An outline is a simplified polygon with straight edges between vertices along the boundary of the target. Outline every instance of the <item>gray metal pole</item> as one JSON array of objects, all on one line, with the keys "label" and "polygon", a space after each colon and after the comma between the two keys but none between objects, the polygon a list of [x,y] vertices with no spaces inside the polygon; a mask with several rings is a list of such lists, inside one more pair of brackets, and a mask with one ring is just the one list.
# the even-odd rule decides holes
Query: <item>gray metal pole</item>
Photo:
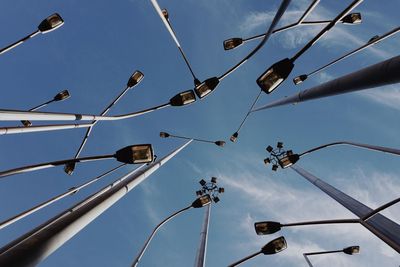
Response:
[{"label": "gray metal pole", "polygon": [[85,123],[87,124],[68,124],[48,125],[41,125],[37,126],[21,127],[20,126],[14,127],[1,127],[0,130],[0,135],[18,134],[22,133],[37,132],[51,131],[58,130],[72,129],[79,128],[87,128],[92,126],[94,124],[90,123]]},{"label": "gray metal pole", "polygon": [[[346,208],[361,219],[362,218],[370,214],[374,210],[369,207],[356,200],[310,173],[298,166],[293,165],[289,167],[299,174]],[[378,213],[372,217],[367,221],[360,220],[360,223],[375,235],[399,253],[400,253],[400,225],[399,225],[386,217]]]},{"label": "gray metal pole", "polygon": [[135,173],[135,169],[131,172],[77,204],[29,232],[6,245],[0,249],[0,266],[14,267],[25,266],[34,266],[45,259],[66,242],[130,191],[147,178],[160,167],[171,159],[184,148],[193,141],[190,140],[158,161],[148,165],[145,169]]},{"label": "gray metal pole", "polygon": [[304,253],[303,255],[305,259],[309,266],[309,267],[313,267],[312,263],[310,261],[307,256],[308,255]]},{"label": "gray metal pole", "polygon": [[206,208],[204,212],[204,217],[202,227],[200,234],[200,241],[198,249],[196,254],[196,258],[194,266],[197,267],[203,267],[205,266],[206,254],[207,243],[208,235],[208,231],[210,216],[211,208],[211,204],[206,207]]},{"label": "gray metal pole", "polygon": [[400,82],[400,77],[399,73],[400,67],[400,55],[378,63],[330,81],[314,87],[299,92],[295,94],[278,100],[263,106],[253,109],[252,112],[254,112],[278,106],[297,103],[320,98],[342,94],[388,85],[398,83]]}]

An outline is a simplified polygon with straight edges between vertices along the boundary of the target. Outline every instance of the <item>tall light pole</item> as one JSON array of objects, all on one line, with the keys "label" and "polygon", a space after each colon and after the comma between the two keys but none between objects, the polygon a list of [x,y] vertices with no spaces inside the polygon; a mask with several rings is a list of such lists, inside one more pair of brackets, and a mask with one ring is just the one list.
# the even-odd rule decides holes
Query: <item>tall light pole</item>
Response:
[{"label": "tall light pole", "polygon": [[[332,22],[330,21],[305,21],[308,15],[313,11],[320,1],[321,0],[314,0],[308,7],[302,15],[297,22],[290,24],[280,28],[276,29],[272,32],[273,34],[285,31],[299,26],[314,25],[326,25]],[[238,47],[248,42],[262,38],[265,36],[265,33],[246,38],[240,38],[236,37],[228,39],[223,42],[224,50],[230,50]],[[351,13],[341,20],[339,21],[347,25],[357,24],[361,23],[361,13]]]},{"label": "tall light pole", "polygon": [[180,152],[184,148],[192,142],[189,141],[184,144],[161,159],[148,165],[141,171],[137,173],[133,170],[117,180],[70,208],[6,245],[0,248],[0,266],[35,266],[46,258],[84,228],[91,222],[143,181],[151,176],[150,175]]},{"label": "tall light pole", "polygon": [[0,55],[14,48],[32,38],[41,33],[43,34],[54,30],[58,28],[64,24],[64,22],[60,15],[56,13],[54,13],[42,21],[39,25],[37,30],[18,41],[12,44],[0,49]]},{"label": "tall light pole", "polygon": [[358,246],[352,246],[339,250],[323,251],[317,252],[303,253],[303,255],[309,266],[309,267],[313,267],[313,266],[308,258],[308,256],[315,255],[329,254],[336,253],[344,253],[349,255],[358,254],[360,250],[360,247]]},{"label": "tall light pole", "polygon": [[[209,222],[210,220],[211,204],[206,206],[204,213],[204,217],[200,234],[200,240],[197,252],[194,267],[205,267],[208,234]],[[216,203],[220,201],[218,196],[220,193],[224,193],[224,188],[217,186],[217,177],[212,177],[209,183],[202,179],[199,183],[203,187],[195,193],[199,196],[210,195],[213,202]]]},{"label": "tall light pole", "polygon": [[146,241],[141,250],[135,259],[131,266],[136,267],[139,263],[139,262],[146,250],[149,244],[155,235],[158,231],[163,225],[177,216],[182,213],[192,208],[200,208],[208,205],[211,204],[212,200],[210,196],[211,195],[206,194],[199,197],[190,205],[174,213],[167,217],[155,227],[151,234]]},{"label": "tall light pole", "polygon": [[[256,81],[259,86],[265,93],[269,94],[276,90],[289,75],[294,67],[294,62],[309,49],[322,37],[338,23],[343,19],[348,16],[351,11],[356,7],[364,1],[362,0],[355,0],[340,13],[330,22],[312,39],[301,49],[291,58],[286,58],[274,64],[263,73]],[[362,19],[356,15],[348,17],[349,21],[355,21]]]},{"label": "tall light pole", "polygon": [[115,152],[115,154],[111,154],[78,158],[55,161],[26,166],[12,169],[0,172],[0,178],[8,176],[27,172],[49,168],[66,164],[71,163],[83,162],[87,162],[108,159],[115,158],[117,161],[128,164],[134,164],[149,163],[154,161],[154,152],[151,144],[142,144],[136,145],[127,146]]},{"label": "tall light pole", "polygon": [[398,71],[400,68],[400,56],[396,56],[389,59],[370,66],[330,81],[302,91],[287,97],[275,101],[263,106],[255,108],[250,112],[254,112],[288,104],[294,104],[310,100],[326,97],[358,91],[398,83],[400,82],[400,75],[398,75]]},{"label": "tall light pole", "polygon": [[135,117],[139,116],[158,110],[168,107],[173,106],[183,106],[191,104],[196,101],[195,95],[193,90],[188,90],[179,93],[173,97],[166,103],[143,110],[135,112],[120,115],[112,116],[91,115],[68,113],[42,112],[36,112],[16,110],[0,110],[0,120],[8,121],[21,120],[39,120],[46,121],[57,120],[80,121],[98,121],[103,120],[110,121],[121,120]]},{"label": "tall light pole", "polygon": [[294,84],[297,85],[301,83],[307,79],[308,77],[312,76],[333,65],[361,51],[378,43],[394,35],[400,31],[400,27],[397,27],[392,30],[380,36],[377,35],[373,37],[365,44],[347,53],[340,57],[321,67],[307,74],[303,74],[298,76],[293,79]]},{"label": "tall light pole", "polygon": [[[142,81],[144,77],[143,73],[137,70],[133,72],[133,73],[130,77],[127,83],[125,88],[123,90],[100,114],[100,116],[106,115],[111,108],[131,89],[135,87],[137,85]],[[76,153],[75,154],[74,158],[78,158],[84,147],[88,139],[93,128],[97,123],[98,121],[94,120],[96,121],[93,121],[91,126],[89,126],[81,143]],[[68,174],[68,175],[72,175],[73,172],[75,168],[75,163],[69,163],[64,166],[64,172]]]}]

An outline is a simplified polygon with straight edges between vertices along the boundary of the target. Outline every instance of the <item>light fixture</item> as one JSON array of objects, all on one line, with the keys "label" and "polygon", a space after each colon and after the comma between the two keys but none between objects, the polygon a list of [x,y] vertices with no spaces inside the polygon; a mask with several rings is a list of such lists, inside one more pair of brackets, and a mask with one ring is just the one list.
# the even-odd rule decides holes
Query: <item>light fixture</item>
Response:
[{"label": "light fixture", "polygon": [[272,234],[281,230],[282,225],[278,222],[270,221],[266,221],[262,222],[256,222],[254,225],[257,235],[265,235]]},{"label": "light fixture", "polygon": [[47,33],[54,30],[58,28],[64,24],[64,21],[58,13],[54,13],[45,19],[39,24],[38,29],[42,34]]},{"label": "light fixture", "polygon": [[141,72],[137,70],[131,75],[127,83],[127,88],[131,88],[135,86],[140,83],[143,79],[144,78],[144,74]]},{"label": "light fixture", "polygon": [[243,39],[241,38],[232,38],[228,39],[223,42],[224,50],[230,50],[235,48],[239,46],[243,43]]},{"label": "light fixture", "polygon": [[342,18],[341,22],[344,24],[360,24],[362,21],[361,13],[351,13]]},{"label": "light fixture", "polygon": [[279,253],[287,248],[287,244],[285,238],[282,236],[271,241],[262,248],[261,250],[263,254],[268,255]]},{"label": "light fixture", "polygon": [[194,90],[189,90],[180,93],[176,95],[170,99],[170,105],[173,106],[182,106],[190,104],[196,101],[195,95],[193,91]]},{"label": "light fixture", "polygon": [[[211,204],[212,200],[209,194],[204,194],[206,195],[203,195],[198,198],[192,203],[192,207],[196,208],[200,208],[205,206]],[[199,195],[198,193],[197,195]]]},{"label": "light fixture", "polygon": [[294,66],[293,61],[288,58],[286,58],[274,64],[268,69],[257,79],[257,83],[262,90],[266,93],[269,94],[275,90],[288,76],[292,70]]},{"label": "light fixture", "polygon": [[128,146],[121,149],[116,152],[115,156],[117,160],[121,162],[130,164],[147,163],[152,162],[154,158],[154,153],[151,144],[141,144],[143,145],[138,145]]},{"label": "light fixture", "polygon": [[219,83],[219,79],[217,77],[213,77],[206,80],[199,85],[195,87],[195,91],[197,96],[201,99],[207,96],[216,88]]}]

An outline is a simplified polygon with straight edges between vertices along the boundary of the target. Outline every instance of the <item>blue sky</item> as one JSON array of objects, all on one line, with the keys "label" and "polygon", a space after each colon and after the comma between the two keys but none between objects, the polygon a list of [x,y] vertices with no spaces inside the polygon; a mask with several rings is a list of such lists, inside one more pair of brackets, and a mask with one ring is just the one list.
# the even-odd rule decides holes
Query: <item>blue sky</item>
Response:
[{"label": "blue sky", "polygon": [[[97,123],[82,156],[111,153],[129,144],[153,143],[157,155],[162,156],[181,144],[180,140],[158,138],[160,131],[202,138],[227,140],[226,147],[192,144],[44,261],[40,266],[128,266],[155,225],[171,213],[188,205],[194,200],[199,179],[215,176],[226,190],[219,203],[213,206],[206,266],[225,266],[253,252],[278,235],[259,237],[253,231],[253,222],[263,220],[275,220],[283,222],[354,217],[351,213],[289,169],[274,173],[263,164],[266,146],[280,141],[297,152],[331,141],[347,140],[398,148],[400,88],[392,86],[263,111],[251,115],[235,145],[228,141],[259,90],[255,80],[274,62],[291,56],[319,31],[319,27],[307,26],[272,36],[256,56],[223,81],[212,95],[187,107],[166,109],[129,120]],[[68,89],[73,98],[44,108],[49,111],[97,114],[124,88],[131,73],[137,69],[146,75],[142,83],[128,93],[108,114],[121,114],[165,103],[176,93],[193,88],[193,81],[170,36],[148,0],[96,1],[3,0],[0,9],[0,46],[4,46],[33,31],[42,19],[57,11],[64,19],[66,24],[54,32],[39,36],[0,57],[2,95],[0,105],[4,109],[28,109],[50,98],[63,89]],[[207,1],[159,1],[160,6],[168,9],[171,22],[197,76],[202,80],[221,74],[248,53],[258,42],[230,51],[223,51],[222,40],[232,37],[245,37],[265,31],[281,1],[229,0]],[[296,87],[291,82],[292,77],[311,71],[366,42],[373,36],[383,34],[398,26],[399,1],[366,1],[354,10],[363,13],[363,24],[355,26],[338,25],[297,61],[290,78],[271,95],[263,95],[258,103],[263,104],[380,61],[396,55],[400,36],[395,36],[333,67]],[[396,157],[347,147],[338,147],[311,154],[300,161],[299,165],[371,207],[376,207],[398,197],[400,166]],[[399,254],[359,225],[286,228],[281,232],[287,239],[289,249],[275,256],[259,256],[243,266],[306,266],[302,253],[317,250],[339,249],[351,245],[361,245],[361,254],[353,256],[312,257],[315,266],[364,266],[398,266],[400,259]],[[117,164],[113,160],[79,165],[72,178],[65,175],[61,167],[9,177],[2,180],[0,188],[1,220],[8,218],[36,204],[104,172]],[[0,159],[2,170],[30,164],[73,157],[86,130],[77,130],[2,136]],[[191,210],[167,224],[154,239],[142,260],[142,266],[189,266],[193,264],[203,215],[202,210]],[[90,187],[1,231],[0,244],[5,244],[109,183],[133,167],[128,167]],[[324,1],[313,12],[309,19],[331,19],[352,1]],[[310,1],[293,1],[279,25],[295,22]],[[400,207],[395,206],[382,213],[400,223]]]}]

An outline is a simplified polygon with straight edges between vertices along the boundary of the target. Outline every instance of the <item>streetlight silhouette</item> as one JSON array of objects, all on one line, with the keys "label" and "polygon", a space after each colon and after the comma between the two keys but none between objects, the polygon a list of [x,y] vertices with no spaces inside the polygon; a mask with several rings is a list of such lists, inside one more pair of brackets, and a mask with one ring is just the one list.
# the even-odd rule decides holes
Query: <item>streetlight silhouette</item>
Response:
[{"label": "streetlight silhouette", "polygon": [[169,102],[153,107],[143,110],[131,113],[113,116],[89,115],[85,114],[67,113],[43,112],[33,112],[17,110],[0,110],[0,120],[8,121],[19,120],[46,120],[44,121],[53,120],[73,120],[82,121],[86,120],[93,121],[107,120],[108,121],[121,120],[139,116],[161,109],[171,106],[184,106],[192,103],[196,101],[195,95],[193,90],[188,90],[177,94],[169,100]]},{"label": "streetlight silhouette", "polygon": [[66,164],[71,162],[75,163],[80,162],[87,162],[106,159],[115,158],[117,161],[129,164],[133,164],[148,163],[154,161],[154,153],[151,144],[142,144],[136,145],[127,146],[115,152],[115,154],[111,154],[79,158],[69,159],[57,161],[43,163],[27,166],[21,167],[0,172],[0,178],[3,177],[17,174],[27,172],[58,166]]},{"label": "streetlight silhouette", "polygon": [[[55,95],[52,99],[34,107],[28,110],[31,111],[35,111],[46,106],[51,103],[56,102],[62,101],[67,99],[70,98],[70,94],[68,90],[63,90]],[[27,120],[24,120],[20,122],[26,127],[28,127],[32,125],[32,123],[31,122]]]},{"label": "streetlight silhouette", "polygon": [[300,158],[306,155],[325,148],[333,146],[344,145],[352,146],[380,152],[388,153],[400,156],[400,149],[378,146],[346,141],[335,142],[329,143],[313,148],[301,153],[296,154],[291,150],[287,150],[283,149],[283,142],[278,142],[275,150],[272,146],[268,146],[266,149],[270,156],[264,160],[264,164],[272,164],[272,170],[276,171],[279,166],[284,169],[289,167],[296,163]]},{"label": "streetlight silhouette", "polygon": [[351,247],[347,247],[341,250],[323,251],[319,252],[303,253],[303,255],[305,259],[310,267],[314,267],[313,266],[307,256],[316,255],[326,254],[339,253],[344,253],[349,255],[358,254],[360,250],[360,247],[358,246],[349,246]]},{"label": "streetlight silhouette", "polygon": [[[137,85],[142,81],[144,77],[143,73],[137,70],[133,72],[133,73],[128,80],[126,86],[122,92],[100,113],[100,116],[107,114],[110,109],[131,89],[135,87]],[[78,158],[84,147],[89,137],[93,127],[97,124],[97,120],[93,121],[91,126],[89,126],[81,143],[74,157],[74,158]],[[64,172],[68,174],[68,175],[72,175],[73,172],[75,168],[75,163],[69,163],[64,166]]]},{"label": "streetlight silhouette", "polygon": [[283,15],[291,1],[289,0],[283,0],[270,25],[268,29],[260,43],[245,57],[240,61],[224,73],[218,77],[212,77],[204,81],[199,85],[195,87],[195,91],[197,96],[201,99],[207,96],[218,86],[219,82],[225,78],[232,73],[251,58],[256,52],[262,48],[269,38],[278,23],[280,19]]},{"label": "streetlight silhouette", "polygon": [[285,238],[282,236],[271,241],[261,248],[261,250],[242,259],[236,262],[229,265],[228,267],[232,267],[237,266],[242,263],[260,254],[269,255],[275,254],[280,252],[286,249],[287,248],[287,244]]},{"label": "streetlight silhouette", "polygon": [[[313,11],[320,1],[321,0],[314,0],[306,10],[298,21],[289,25],[276,29],[272,33],[276,33],[285,31],[299,26],[314,25],[325,25],[330,23],[332,21],[304,21],[309,14]],[[261,34],[246,38],[235,37],[228,39],[223,42],[224,50],[230,50],[238,47],[250,41],[256,40],[264,37],[266,34]],[[362,22],[361,13],[351,13],[346,16],[340,20],[341,23],[351,25],[355,24],[359,24]]]},{"label": "streetlight silhouette", "polygon": [[[194,267],[204,267],[205,265],[208,234],[208,230],[210,218],[211,206],[211,202],[210,205],[207,205],[204,211],[204,217],[202,226],[200,234],[200,239],[199,246],[197,252]],[[211,182],[207,182],[203,179],[199,181],[202,188],[195,192],[197,196],[201,197],[205,195],[209,195],[214,203],[218,203],[220,201],[219,194],[224,193],[225,189],[217,185],[217,177],[212,177],[210,181]]]},{"label": "streetlight silhouette", "polygon": [[387,85],[399,83],[400,81],[400,77],[398,74],[398,70],[400,67],[400,56],[396,56],[389,59],[367,67],[362,69],[327,82],[286,97],[272,102],[263,106],[256,108],[251,111],[252,113],[258,111],[289,104],[294,104],[320,98],[353,92]]},{"label": "streetlight silhouette", "polygon": [[207,143],[211,143],[216,145],[220,147],[222,147],[225,145],[225,141],[217,140],[219,141],[213,141],[201,139],[187,137],[185,136],[181,136],[175,135],[168,133],[164,132],[160,132],[160,137],[163,138],[168,138],[170,137],[175,138],[188,140],[192,140],[198,142]]},{"label": "streetlight silhouette", "polygon": [[159,229],[166,223],[175,217],[184,212],[192,208],[201,208],[210,204],[211,204],[212,200],[210,196],[211,195],[206,194],[199,197],[190,205],[174,213],[167,217],[155,227],[151,234],[146,241],[144,245],[132,264],[131,267],[136,267],[139,263],[149,244]]},{"label": "streetlight silhouette", "polygon": [[327,68],[337,63],[342,60],[347,58],[359,52],[380,42],[394,35],[400,31],[400,27],[397,27],[392,30],[380,36],[377,35],[373,37],[365,44],[349,52],[335,60],[334,60],[327,64],[307,74],[303,74],[298,76],[293,79],[294,84],[298,85],[304,81],[309,77],[314,75]]},{"label": "streetlight silhouette", "polygon": [[196,77],[188,60],[177,38],[174,30],[173,29],[169,19],[169,14],[167,10],[168,9],[161,9],[157,1],[155,0],[151,0],[152,5],[163,22],[168,31],[170,35],[174,41],[181,55],[185,62],[185,63],[189,70],[194,80],[194,85],[197,86],[201,83],[197,77]]},{"label": "streetlight silhouette", "polygon": [[60,15],[56,13],[54,13],[42,21],[39,25],[37,30],[27,36],[16,42],[1,49],[0,50],[0,55],[14,48],[32,38],[40,33],[44,34],[54,30],[58,28],[64,24],[64,22]]},{"label": "streetlight silhouette", "polygon": [[38,264],[49,256],[71,238],[78,233],[109,208],[142,182],[149,178],[157,170],[165,164],[192,142],[190,140],[162,158],[145,166],[141,172],[131,171],[88,197],[82,201],[65,210],[56,216],[0,248],[0,266],[33,266]]},{"label": "streetlight silhouette", "polygon": [[[47,206],[60,200],[68,196],[74,195],[84,188],[108,175],[121,168],[128,164],[124,163],[94,178],[78,186],[75,186],[69,189],[65,192],[49,199],[49,200],[43,202],[33,207],[14,216],[1,222],[0,223],[0,229],[2,229],[36,212]],[[143,164],[134,170],[136,172],[147,165]]]},{"label": "streetlight silhouette", "polygon": [[348,16],[350,11],[360,4],[364,0],[355,0],[334,19],[330,22],[311,40],[299,51],[291,58],[286,58],[280,61],[275,63],[269,68],[257,79],[257,83],[263,92],[269,94],[274,91],[289,75],[294,67],[294,62],[312,46],[326,33],[331,29],[339,22],[345,19],[346,23],[351,21],[356,22],[361,22],[361,17],[359,13]]}]

